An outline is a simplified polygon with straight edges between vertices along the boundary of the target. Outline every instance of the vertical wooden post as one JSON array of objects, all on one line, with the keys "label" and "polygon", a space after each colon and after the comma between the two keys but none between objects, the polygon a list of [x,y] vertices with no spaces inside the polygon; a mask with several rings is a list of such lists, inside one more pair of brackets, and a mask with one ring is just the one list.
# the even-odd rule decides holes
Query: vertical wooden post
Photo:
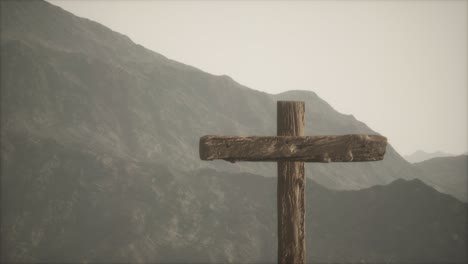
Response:
[{"label": "vertical wooden post", "polygon": [[[304,194],[305,181],[304,170],[304,162],[280,161],[278,165],[277,200],[278,226],[278,263],[288,263],[301,264],[305,262],[305,217]],[[277,136],[304,136],[304,113],[305,109],[304,102],[277,101]]]}]

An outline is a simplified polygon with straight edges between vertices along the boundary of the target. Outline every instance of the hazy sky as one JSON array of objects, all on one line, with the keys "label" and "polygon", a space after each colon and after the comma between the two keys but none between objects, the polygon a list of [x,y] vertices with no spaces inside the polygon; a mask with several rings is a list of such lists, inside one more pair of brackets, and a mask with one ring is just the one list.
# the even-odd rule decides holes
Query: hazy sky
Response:
[{"label": "hazy sky", "polygon": [[226,74],[248,87],[272,93],[295,89],[312,90],[342,113],[351,114],[388,138],[391,144],[402,154],[408,154],[419,149],[430,151],[440,150],[456,154],[467,151],[468,54],[467,1],[297,1],[293,2],[261,1],[251,2],[243,1],[72,1],[49,1],[77,15],[96,21],[130,37],[133,41],[170,58],[196,67],[214,74]]}]

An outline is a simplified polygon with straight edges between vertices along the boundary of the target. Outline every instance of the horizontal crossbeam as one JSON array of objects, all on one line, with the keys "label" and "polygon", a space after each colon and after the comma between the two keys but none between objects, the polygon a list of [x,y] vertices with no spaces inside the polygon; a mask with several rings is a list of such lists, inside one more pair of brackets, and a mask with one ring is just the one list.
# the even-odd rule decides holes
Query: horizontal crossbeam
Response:
[{"label": "horizontal crossbeam", "polygon": [[226,160],[231,162],[240,161],[293,161],[316,162],[350,162],[375,161],[383,159],[386,150],[387,140],[384,136],[376,135],[352,135],[330,136],[251,136],[247,137],[233,136],[229,136],[207,135],[200,138],[199,152],[201,160],[213,160],[217,159]]}]

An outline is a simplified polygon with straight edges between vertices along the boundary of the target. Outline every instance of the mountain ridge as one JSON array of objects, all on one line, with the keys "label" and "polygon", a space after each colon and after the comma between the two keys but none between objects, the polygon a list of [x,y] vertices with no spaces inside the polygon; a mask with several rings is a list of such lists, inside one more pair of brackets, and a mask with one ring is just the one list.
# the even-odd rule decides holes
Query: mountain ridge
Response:
[{"label": "mountain ridge", "polygon": [[404,155],[404,157],[408,162],[413,163],[423,162],[423,161],[438,157],[445,157],[452,156],[456,156],[456,155],[440,151],[432,152],[426,152],[422,150],[418,150],[413,153],[408,155]]},{"label": "mountain ridge", "polygon": [[[162,57],[150,55],[146,49],[99,26],[61,11],[46,2],[0,2],[1,6],[1,154],[2,262],[243,262],[274,262],[276,246],[275,180],[276,168],[272,163],[251,163],[201,162],[198,157],[198,138],[205,134],[272,135],[275,131],[275,101],[304,99],[306,103],[306,134],[375,133],[363,123],[337,112],[314,93],[292,91],[277,95],[271,95],[248,88],[225,76],[216,76]],[[307,165],[307,228],[308,262],[403,262],[412,261],[466,262],[466,204],[439,192],[419,181],[396,180],[404,177],[402,170],[412,167],[389,146],[385,162]]]},{"label": "mountain ridge", "polygon": [[457,155],[459,156],[437,157],[417,163],[414,163],[414,169],[412,173],[417,177],[436,189],[441,192],[449,194],[464,202],[468,202],[468,155]]},{"label": "mountain ridge", "polygon": [[[19,39],[33,45],[44,58],[37,60],[31,60],[34,56],[24,54],[13,45],[4,56],[17,65],[15,69],[11,68],[6,75],[14,75],[14,71],[22,70],[37,71],[48,78],[33,80],[28,88],[31,95],[29,100],[37,103],[39,97],[45,103],[33,113],[21,109],[21,117],[15,118],[11,117],[19,114],[16,106],[6,105],[3,110],[14,120],[30,120],[28,124],[31,134],[44,130],[45,136],[68,142],[72,137],[79,145],[83,144],[95,151],[107,149],[125,157],[147,160],[165,159],[170,165],[193,169],[207,166],[216,169],[235,172],[245,171],[272,177],[276,170],[274,164],[225,164],[221,162],[202,163],[198,158],[198,137],[207,134],[271,135],[276,132],[275,100],[304,100],[306,104],[306,135],[356,133],[377,133],[351,116],[338,113],[327,103],[311,92],[294,91],[273,95],[258,91],[239,84],[229,77],[213,75],[159,56],[151,59],[146,48],[141,55],[128,38],[118,41],[104,33],[100,40],[85,40],[88,35],[95,37],[106,27],[101,26],[97,32],[87,33],[98,26],[84,29],[88,22],[73,31],[73,23],[82,23],[76,16],[71,21],[60,23],[58,32],[68,32],[65,36],[51,31],[55,30],[47,21],[27,24],[10,22],[24,19],[16,16],[14,11],[2,15],[2,33],[2,44]],[[341,189],[358,189],[381,183],[387,183],[405,175],[399,175],[399,170],[408,165],[389,145],[383,167],[378,170],[373,164],[347,164],[348,169],[339,164],[320,164],[308,165],[307,176],[329,187]],[[52,102],[44,96],[48,91],[30,89],[36,82],[43,82],[42,86],[58,87],[62,96],[73,95],[79,103],[72,103],[79,113],[59,100]],[[75,119],[81,123],[63,125],[54,117],[55,113],[40,113],[45,106],[57,112],[64,112],[62,120]],[[46,2],[33,2],[29,9],[16,2],[11,8],[31,11]],[[50,45],[34,45],[45,41],[37,40],[39,32],[49,37]],[[101,53],[102,47],[94,47],[104,41],[106,46],[117,43],[117,47]],[[53,18],[58,20],[63,15],[56,15],[47,8],[48,16],[39,17],[36,13],[36,19]],[[12,98],[21,98],[27,95],[3,90]],[[68,35],[73,35],[74,45],[67,47],[60,43],[69,43]],[[4,83],[4,87],[16,86],[21,87],[26,84]],[[48,118],[49,127],[36,121]],[[13,60],[25,56],[25,62]],[[77,45],[82,38],[86,45]],[[92,120],[107,120],[99,124]],[[41,62],[41,67],[30,66]],[[102,127],[98,131],[94,128],[98,125]],[[120,105],[131,107],[123,109]],[[167,128],[164,132],[159,126]],[[78,53],[64,52],[72,50]],[[111,56],[118,52],[119,56]]]}]

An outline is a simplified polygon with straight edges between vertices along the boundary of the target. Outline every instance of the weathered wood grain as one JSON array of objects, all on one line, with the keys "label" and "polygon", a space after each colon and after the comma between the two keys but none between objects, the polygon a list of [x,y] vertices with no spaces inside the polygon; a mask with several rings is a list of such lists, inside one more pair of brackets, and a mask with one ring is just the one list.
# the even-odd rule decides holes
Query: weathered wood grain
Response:
[{"label": "weathered wood grain", "polygon": [[305,185],[304,162],[328,162],[373,161],[382,160],[386,151],[387,139],[379,135],[310,136],[304,136],[304,115],[305,107],[303,102],[278,101],[277,106],[277,136],[251,136],[247,137],[208,135],[200,138],[199,153],[202,160],[224,159],[231,162],[240,161],[278,161],[277,205],[278,227],[278,263],[305,263],[305,207],[304,202],[305,196],[304,191]]},{"label": "weathered wood grain", "polygon": [[208,135],[200,138],[200,158],[203,160],[211,160],[220,159],[233,162],[238,161],[287,161],[322,162],[348,162],[375,161],[384,159],[387,142],[385,137],[378,135],[352,135],[330,136],[252,136],[248,137]]},{"label": "weathered wood grain", "polygon": [[[305,262],[305,206],[304,202],[305,196],[304,190],[305,186],[304,162],[300,161],[279,161],[277,165],[278,170],[277,187],[278,249],[278,263],[284,264],[289,263],[297,263],[301,264]],[[287,102],[279,101],[277,104],[277,136],[302,136],[304,133],[304,115],[305,107],[303,102]]]}]

